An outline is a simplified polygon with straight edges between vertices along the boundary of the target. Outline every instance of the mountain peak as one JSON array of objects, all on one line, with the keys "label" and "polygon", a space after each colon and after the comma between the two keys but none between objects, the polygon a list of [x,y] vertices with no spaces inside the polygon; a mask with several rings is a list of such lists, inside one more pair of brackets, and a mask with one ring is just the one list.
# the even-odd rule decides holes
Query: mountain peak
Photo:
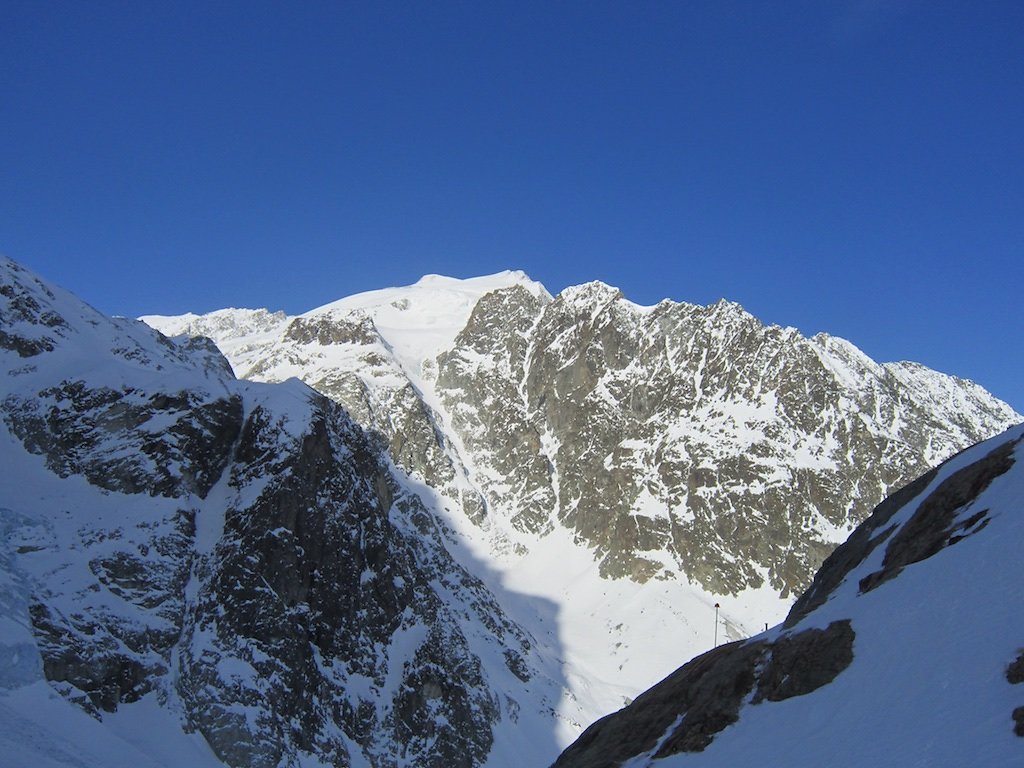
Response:
[{"label": "mountain peak", "polygon": [[463,278],[457,278],[433,273],[425,275],[411,285],[375,289],[350,295],[334,301],[305,313],[309,315],[334,310],[345,310],[353,308],[374,308],[406,299],[411,300],[415,297],[418,302],[429,301],[431,296],[435,297],[432,303],[440,304],[453,300],[463,303],[468,300],[474,302],[490,291],[521,285],[537,296],[551,297],[542,284],[531,279],[522,270],[505,270],[494,274]]},{"label": "mountain peak", "polygon": [[423,276],[412,286],[435,288],[439,287],[446,288],[478,289],[484,292],[519,285],[530,287],[540,286],[539,282],[532,280],[523,270],[503,270],[492,274],[463,278],[459,278],[432,273]]},{"label": "mountain peak", "polygon": [[508,270],[494,274],[469,278],[456,278],[433,274],[426,275],[412,285],[373,290],[346,297],[301,315],[307,319],[326,315],[347,314],[358,309],[371,317],[381,337],[409,373],[417,376],[424,361],[432,359],[451,343],[463,328],[480,299],[492,291],[521,286],[538,298],[550,301],[550,295],[541,283],[532,280],[522,271]]}]

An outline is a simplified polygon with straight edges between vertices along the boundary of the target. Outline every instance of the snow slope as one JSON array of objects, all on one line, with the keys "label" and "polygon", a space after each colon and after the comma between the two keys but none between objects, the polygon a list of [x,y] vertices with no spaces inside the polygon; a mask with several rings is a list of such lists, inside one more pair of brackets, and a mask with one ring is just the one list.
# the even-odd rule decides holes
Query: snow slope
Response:
[{"label": "snow slope", "polygon": [[[72,705],[43,679],[43,666],[29,613],[42,582],[66,590],[59,609],[69,614],[84,608],[73,593],[91,580],[74,556],[76,532],[106,525],[116,529],[140,522],[140,500],[105,490],[76,475],[60,478],[47,468],[43,456],[29,454],[5,423],[0,425],[0,462],[4,479],[0,508],[0,751],[4,765],[46,768],[152,768],[185,765],[207,768],[223,766],[199,735],[183,733],[180,715],[155,703],[155,694],[101,721]],[[204,367],[204,352],[193,355],[168,345],[136,321],[111,321],[67,293],[45,283],[5,258],[0,265],[5,298],[12,299],[1,316],[5,350],[0,349],[5,364],[20,359],[10,351],[33,352],[3,371],[0,398],[36,398],[41,381],[51,383],[70,377],[88,380],[93,387],[118,389],[158,380],[171,391],[182,387],[205,388],[215,396],[227,393],[227,385],[215,363]],[[172,498],[145,498],[143,517],[154,522],[178,507]],[[122,606],[106,605],[128,623],[140,618]],[[12,294],[11,287],[29,286],[23,294]]]},{"label": "snow slope", "polygon": [[[365,316],[371,319],[375,329],[407,374],[415,378],[420,377],[422,364],[433,359],[449,346],[464,326],[480,297],[492,291],[520,284],[535,295],[550,298],[545,288],[519,271],[505,271],[491,275],[465,279],[452,278],[439,275],[426,275],[410,286],[373,290],[346,297],[299,315],[304,321]],[[145,315],[140,319],[170,337],[206,335],[213,339],[232,362],[239,376],[245,378],[249,369],[261,362],[266,355],[266,349],[261,343],[280,335],[294,318],[280,312],[272,313],[265,310],[223,309],[204,315],[189,314],[177,316]],[[296,367],[289,375],[308,374],[308,367]],[[287,378],[286,371],[280,369],[273,374],[278,378]],[[325,366],[338,361],[324,360]]]}]

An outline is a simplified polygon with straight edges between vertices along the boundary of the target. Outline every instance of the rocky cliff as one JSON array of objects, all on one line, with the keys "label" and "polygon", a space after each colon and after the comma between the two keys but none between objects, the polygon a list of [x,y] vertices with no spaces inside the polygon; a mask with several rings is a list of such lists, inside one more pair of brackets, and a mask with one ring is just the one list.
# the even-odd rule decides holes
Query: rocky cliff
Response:
[{"label": "rocky cliff", "polygon": [[[0,509],[0,749],[26,764],[96,766],[455,766],[546,765],[591,722],[660,678],[671,659],[696,655],[717,636],[738,639],[782,615],[821,559],[892,485],[1018,417],[977,386],[909,364],[875,364],[844,341],[763,325],[734,304],[637,306],[598,282],[554,296],[519,272],[461,281],[431,275],[412,286],[350,297],[295,318],[260,310],[226,310],[205,316],[148,319],[174,339],[134,321],[107,318],[7,259],[0,264],[0,459],[8,479]],[[805,681],[786,662],[822,645],[857,648],[863,629],[840,618],[805,635],[772,637],[741,652],[743,670],[775,670],[747,693],[764,700],[793,699],[840,663],[826,664]],[[901,556],[872,570],[880,592],[921,553]],[[710,709],[679,744],[695,744],[713,735],[724,713]],[[690,695],[696,708],[726,684],[714,673]],[[89,758],[89,744],[106,744],[101,757]],[[51,722],[76,723],[59,735]]]},{"label": "rocky cliff", "polygon": [[720,596],[764,587],[788,601],[806,587],[822,559],[891,491],[957,451],[1006,428],[1022,417],[976,385],[909,363],[876,364],[848,342],[822,334],[808,339],[794,329],[764,325],[737,305],[723,301],[707,307],[667,302],[640,308],[606,285],[595,283],[569,288],[555,298],[517,272],[469,281],[425,280],[415,286],[353,297],[296,318],[261,314],[259,327],[248,332],[253,313],[146,319],[169,334],[212,335],[242,377],[273,381],[295,375],[344,405],[355,418],[381,435],[396,463],[430,486],[477,524],[497,528],[521,550],[560,526],[593,552],[605,576],[643,582],[653,578],[684,578]]},{"label": "rocky cliff", "polygon": [[521,700],[525,722],[549,718],[561,684],[538,671],[540,661],[526,632],[509,618],[484,584],[451,557],[442,524],[366,430],[336,403],[295,380],[276,386],[236,381],[216,349],[201,341],[172,342],[139,322],[108,319],[12,262],[0,261],[1,417],[6,486],[0,509],[4,539],[0,547],[0,690],[16,698],[44,679],[61,697],[104,723],[125,708],[154,705],[178,732],[200,734],[214,756],[229,766],[480,766],[491,756],[497,730],[515,727]]}]

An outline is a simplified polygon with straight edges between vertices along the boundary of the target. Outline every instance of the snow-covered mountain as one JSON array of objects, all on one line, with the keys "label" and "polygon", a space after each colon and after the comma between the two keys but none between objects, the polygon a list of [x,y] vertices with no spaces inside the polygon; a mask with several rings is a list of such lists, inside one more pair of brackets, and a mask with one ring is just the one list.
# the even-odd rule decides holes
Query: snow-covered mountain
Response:
[{"label": "snow-covered mountain", "polygon": [[5,476],[0,521],[0,747],[9,765],[100,766],[464,766],[542,763],[558,750],[559,703],[568,692],[553,650],[511,619],[491,590],[448,552],[457,547],[410,480],[340,406],[295,380],[275,385],[238,381],[212,344],[198,339],[173,343],[138,321],[111,320],[7,259],[0,262],[0,462]]},{"label": "snow-covered mountain", "polygon": [[945,462],[886,499],[828,559],[782,625],[753,638],[718,647],[687,663],[620,711],[595,723],[555,763],[556,768],[690,768],[711,767],[916,765],[938,767],[971,765],[1008,767],[1021,765],[1024,733],[1024,619],[1019,607],[1024,580],[1018,564],[1024,539],[1024,426],[1018,426]]},{"label": "snow-covered mountain", "polygon": [[741,639],[782,618],[821,560],[888,490],[947,456],[1021,418],[975,385],[910,364],[874,364],[845,341],[763,325],[734,304],[637,306],[598,282],[554,296],[517,271],[464,281],[430,275],[414,285],[352,296],[295,318],[262,310],[224,310],[206,315],[145,319],[172,340],[135,321],[107,318],[12,262],[0,261],[0,447],[7,485],[0,503],[0,749],[23,764],[56,765],[409,766],[545,766],[592,721],[663,677],[673,663],[711,647],[714,638]]},{"label": "snow-covered mountain", "polygon": [[635,582],[686,581],[710,595],[731,595],[730,616],[744,633],[780,617],[826,556],[885,495],[948,456],[1021,420],[1021,416],[976,385],[911,363],[877,364],[844,340],[822,334],[808,339],[794,329],[763,325],[737,305],[723,301],[707,307],[665,301],[653,307],[637,307],[608,285],[589,283],[554,296],[518,271],[463,281],[431,276],[412,286],[356,295],[294,318],[258,310],[225,310],[202,316],[143,318],[168,335],[211,336],[242,378],[270,381],[296,376],[344,405],[356,420],[378,433],[396,463],[436,492],[452,517],[471,521],[486,534],[486,558],[503,551],[508,569],[546,537],[566,531],[598,561],[601,575]]},{"label": "snow-covered mountain", "polygon": [[807,340],[795,330],[763,325],[737,305],[723,301],[708,307],[666,302],[640,308],[606,285],[593,283],[568,289],[556,297],[518,271],[462,281],[432,275],[409,287],[359,294],[293,318],[260,310],[224,310],[201,316],[142,318],[167,335],[210,336],[243,379],[280,382],[294,375],[344,405],[356,420],[382,435],[396,463],[443,495],[448,505],[521,550],[554,529],[566,528],[595,551],[604,575],[642,581],[683,576],[718,595],[766,587],[786,600],[805,587],[822,559],[887,493],[948,456],[1017,422],[1021,416],[974,384],[909,363],[876,364],[848,342],[822,334]]}]

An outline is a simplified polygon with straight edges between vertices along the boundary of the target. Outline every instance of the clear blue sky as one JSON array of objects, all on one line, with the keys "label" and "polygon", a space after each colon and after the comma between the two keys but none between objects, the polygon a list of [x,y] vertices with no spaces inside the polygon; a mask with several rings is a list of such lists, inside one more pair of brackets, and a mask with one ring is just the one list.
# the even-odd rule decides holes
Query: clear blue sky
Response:
[{"label": "clear blue sky", "polygon": [[1024,2],[850,0],[791,2],[237,2],[57,2],[5,0],[0,18],[0,249],[109,313],[130,315],[262,306],[296,313],[360,290],[414,282],[423,272],[468,276],[519,267],[554,291],[595,278],[618,286],[634,301],[651,304],[664,297],[702,303],[729,297],[765,321],[844,336],[878,360],[910,359],[977,381],[1024,411]]}]

